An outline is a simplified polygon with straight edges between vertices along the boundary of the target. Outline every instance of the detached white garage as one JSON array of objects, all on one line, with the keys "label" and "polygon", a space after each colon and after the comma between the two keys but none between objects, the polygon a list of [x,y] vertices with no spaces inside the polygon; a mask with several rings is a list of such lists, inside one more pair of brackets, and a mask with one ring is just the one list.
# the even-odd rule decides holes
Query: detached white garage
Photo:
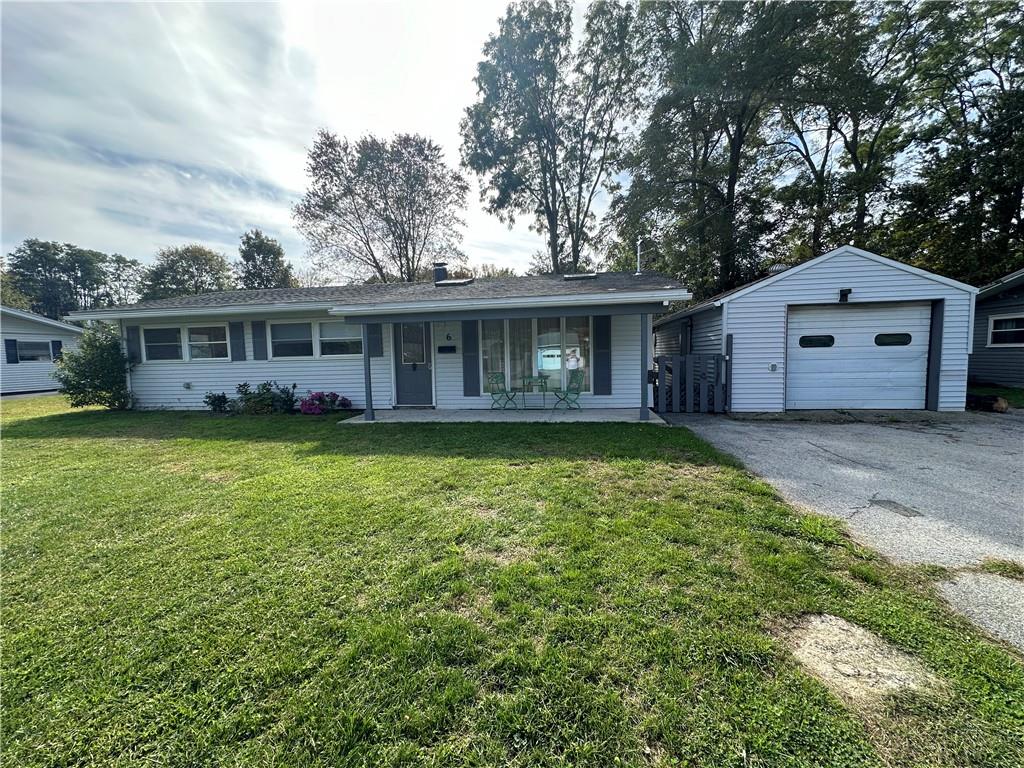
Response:
[{"label": "detached white garage", "polygon": [[656,321],[656,350],[668,354],[719,351],[729,357],[729,410],[736,412],[772,412],[807,409],[905,409],[964,410],[976,288],[846,245],[817,258]]}]

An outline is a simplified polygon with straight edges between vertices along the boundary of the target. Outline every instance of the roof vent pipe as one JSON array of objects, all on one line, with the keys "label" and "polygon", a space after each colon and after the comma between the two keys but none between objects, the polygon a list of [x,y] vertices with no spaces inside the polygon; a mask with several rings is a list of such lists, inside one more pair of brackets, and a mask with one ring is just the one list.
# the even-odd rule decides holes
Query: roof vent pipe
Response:
[{"label": "roof vent pipe", "polygon": [[444,262],[433,262],[433,280],[435,284],[447,280],[447,264]]}]

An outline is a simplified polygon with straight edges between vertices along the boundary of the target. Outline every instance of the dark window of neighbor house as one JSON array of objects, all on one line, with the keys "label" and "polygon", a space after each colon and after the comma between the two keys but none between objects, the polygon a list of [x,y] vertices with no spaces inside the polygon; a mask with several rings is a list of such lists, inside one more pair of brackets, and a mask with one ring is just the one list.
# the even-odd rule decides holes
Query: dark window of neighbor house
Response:
[{"label": "dark window of neighbor house", "polygon": [[1018,316],[991,317],[989,346],[997,346],[1024,345],[1024,315]]},{"label": "dark window of neighbor house", "polygon": [[43,361],[47,362],[51,361],[51,352],[49,342],[23,341],[17,341],[18,361],[23,362]]},{"label": "dark window of neighbor house", "polygon": [[179,360],[183,359],[181,340],[181,329],[177,327],[171,328],[143,328],[146,361],[165,360]]},{"label": "dark window of neighbor house", "polygon": [[884,333],[875,335],[874,342],[876,346],[905,346],[910,344],[912,340],[911,334],[907,333]]},{"label": "dark window of neighbor house", "polygon": [[834,346],[834,336],[830,335],[809,335],[807,336],[801,336],[799,340],[799,346],[803,348],[825,348]]}]

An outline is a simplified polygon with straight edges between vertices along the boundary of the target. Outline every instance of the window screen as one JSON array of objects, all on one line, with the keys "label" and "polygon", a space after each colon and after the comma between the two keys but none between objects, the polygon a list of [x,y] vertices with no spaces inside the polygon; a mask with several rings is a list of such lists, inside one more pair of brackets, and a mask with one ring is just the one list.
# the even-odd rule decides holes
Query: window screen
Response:
[{"label": "window screen", "polygon": [[905,346],[910,344],[912,340],[911,334],[907,333],[886,333],[882,334],[877,334],[874,339],[875,346]]},{"label": "window screen", "polygon": [[42,361],[49,362],[51,359],[50,342],[23,341],[19,340],[17,342],[18,362],[25,362]]},{"label": "window screen", "polygon": [[181,328],[147,328],[143,330],[146,359],[150,361],[157,360],[181,360],[183,357],[181,341]]},{"label": "window screen", "polygon": [[272,356],[276,358],[295,357],[313,357],[312,323],[282,323],[271,325],[271,334]]},{"label": "window screen", "polygon": [[188,329],[189,351],[190,359],[196,360],[209,359],[225,359],[229,357],[227,334],[227,329],[223,326],[211,326],[207,327],[193,327]]},{"label": "window screen", "polygon": [[799,346],[803,348],[825,348],[834,346],[834,336],[830,335],[808,335],[806,336],[801,336],[799,340]]},{"label": "window screen", "polygon": [[320,323],[319,343],[321,356],[348,355],[361,355],[363,347],[362,342],[362,326],[358,325],[335,321]]}]

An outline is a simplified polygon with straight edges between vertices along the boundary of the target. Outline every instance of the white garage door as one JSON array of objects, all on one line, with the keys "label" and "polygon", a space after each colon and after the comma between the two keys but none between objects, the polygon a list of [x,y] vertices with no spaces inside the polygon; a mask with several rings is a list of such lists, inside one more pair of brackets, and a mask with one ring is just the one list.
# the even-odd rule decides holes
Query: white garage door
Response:
[{"label": "white garage door", "polygon": [[924,409],[931,309],[929,301],[863,305],[794,306],[789,309],[787,340],[786,409]]}]

